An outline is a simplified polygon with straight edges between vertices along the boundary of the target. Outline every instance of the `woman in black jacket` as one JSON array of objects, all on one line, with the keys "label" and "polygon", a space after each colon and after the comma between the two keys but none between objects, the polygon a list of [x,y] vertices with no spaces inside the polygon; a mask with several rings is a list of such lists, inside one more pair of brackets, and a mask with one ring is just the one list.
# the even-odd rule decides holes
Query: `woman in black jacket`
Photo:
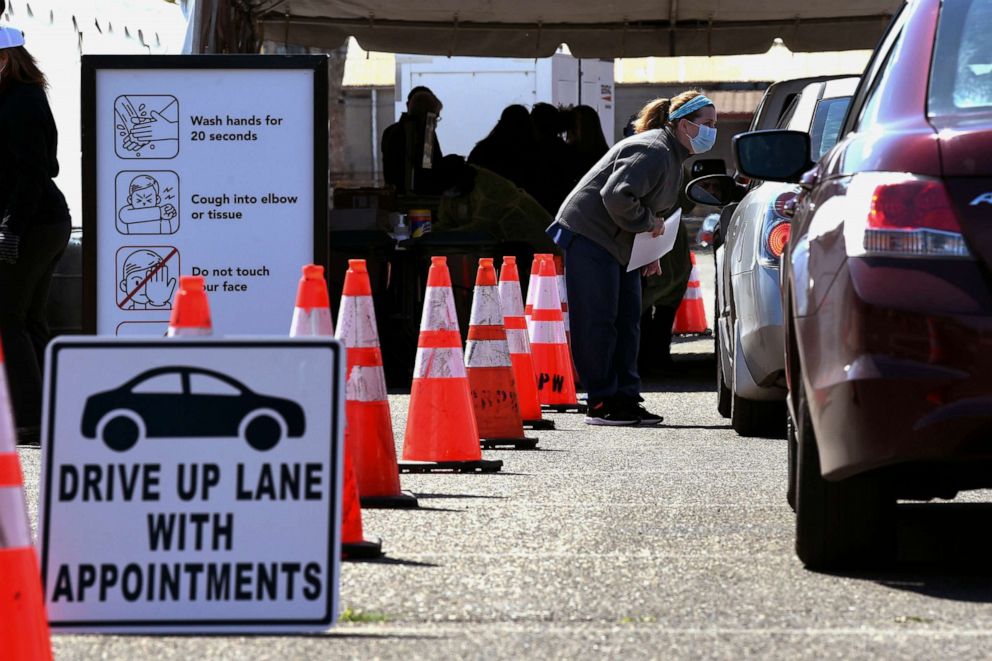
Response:
[{"label": "woman in black jacket", "polygon": [[65,199],[52,180],[58,174],[56,125],[46,95],[47,82],[32,56],[25,48],[22,33],[12,28],[0,28],[0,334],[19,440],[37,439],[41,416],[41,365],[49,334],[45,314],[49,288],[54,269],[67,244],[70,231],[70,219]]}]

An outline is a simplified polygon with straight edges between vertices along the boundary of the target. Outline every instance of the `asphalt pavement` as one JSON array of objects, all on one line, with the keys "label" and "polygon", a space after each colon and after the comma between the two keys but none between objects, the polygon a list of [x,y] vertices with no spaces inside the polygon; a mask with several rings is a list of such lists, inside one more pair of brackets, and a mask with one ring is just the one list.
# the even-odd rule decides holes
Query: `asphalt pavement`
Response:
[{"label": "asphalt pavement", "polygon": [[[366,536],[381,536],[386,556],[381,561],[344,563],[341,585],[342,623],[324,635],[239,637],[55,636],[52,641],[58,659],[548,658],[986,658],[992,655],[992,586],[983,549],[969,554],[981,541],[992,511],[989,492],[971,494],[966,504],[904,507],[900,514],[900,563],[880,573],[828,574],[806,571],[792,552],[794,517],[785,501],[786,449],[783,440],[739,438],[714,409],[712,339],[683,340],[676,347],[685,374],[647,383],[646,405],[667,418],[657,429],[586,427],[578,414],[552,414],[557,430],[536,432],[541,441],[536,451],[486,451],[484,456],[505,461],[501,474],[403,475],[403,487],[419,496],[421,508],[413,511],[365,510]],[[21,449],[33,521],[37,521],[38,449]],[[402,442],[409,396],[390,397],[398,447]],[[706,260],[700,260],[704,282],[713,282]]]}]

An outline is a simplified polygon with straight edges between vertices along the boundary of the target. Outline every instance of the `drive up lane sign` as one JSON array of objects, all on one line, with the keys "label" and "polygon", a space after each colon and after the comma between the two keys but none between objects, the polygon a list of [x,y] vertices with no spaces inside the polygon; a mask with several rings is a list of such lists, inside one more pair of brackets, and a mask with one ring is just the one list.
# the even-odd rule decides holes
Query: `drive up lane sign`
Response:
[{"label": "drive up lane sign", "polygon": [[333,339],[257,340],[62,338],[51,345],[47,362],[40,531],[42,573],[51,628],[65,632],[276,632],[324,630],[336,621],[340,536],[341,455],[343,427],[343,351]]}]

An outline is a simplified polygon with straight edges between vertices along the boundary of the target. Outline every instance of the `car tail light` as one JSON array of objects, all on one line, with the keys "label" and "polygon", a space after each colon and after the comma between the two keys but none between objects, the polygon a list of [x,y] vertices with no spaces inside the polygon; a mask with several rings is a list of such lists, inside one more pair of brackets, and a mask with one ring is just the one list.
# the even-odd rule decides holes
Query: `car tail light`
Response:
[{"label": "car tail light", "polygon": [[797,198],[799,187],[790,187],[790,189],[776,196],[769,204],[764,218],[761,239],[759,264],[767,268],[777,268],[788,243],[791,232],[790,216],[787,212],[787,207]]},{"label": "car tail light", "polygon": [[848,254],[854,256],[871,256],[967,258],[971,256],[944,184],[940,180],[899,173],[863,173],[853,178],[847,192],[849,214],[844,217]]},{"label": "car tail light", "polygon": [[779,259],[784,251],[788,242],[791,232],[791,224],[786,221],[773,226],[767,237],[767,247],[771,255]]}]

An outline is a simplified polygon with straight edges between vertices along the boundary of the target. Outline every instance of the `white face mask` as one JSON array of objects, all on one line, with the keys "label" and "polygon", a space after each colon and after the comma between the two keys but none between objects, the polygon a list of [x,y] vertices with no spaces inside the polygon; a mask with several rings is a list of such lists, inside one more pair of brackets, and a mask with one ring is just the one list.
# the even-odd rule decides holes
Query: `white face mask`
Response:
[{"label": "white face mask", "polygon": [[709,151],[714,146],[717,135],[717,129],[701,124],[697,124],[686,119],[685,121],[697,127],[698,131],[695,137],[689,136],[690,143],[694,154],[699,154]]}]

